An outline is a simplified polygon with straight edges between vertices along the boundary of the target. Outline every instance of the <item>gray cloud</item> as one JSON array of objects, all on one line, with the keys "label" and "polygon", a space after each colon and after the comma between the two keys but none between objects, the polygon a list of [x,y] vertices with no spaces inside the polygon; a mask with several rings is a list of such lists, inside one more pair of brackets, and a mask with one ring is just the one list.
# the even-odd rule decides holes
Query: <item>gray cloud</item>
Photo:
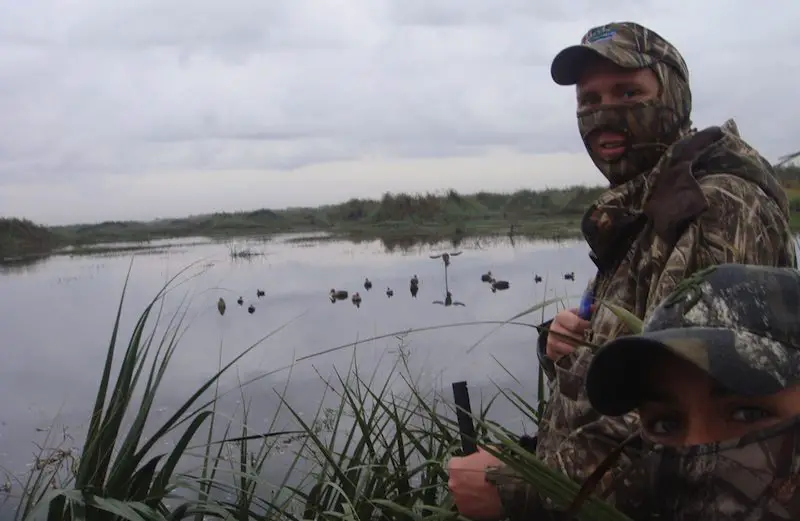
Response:
[{"label": "gray cloud", "polygon": [[[77,209],[54,212],[53,205],[34,198],[33,186],[69,186],[79,206],[83,194],[96,205],[87,218],[124,218],[113,213],[121,204],[109,194],[107,207],[96,202],[98,187],[123,178],[130,187],[159,175],[163,183],[152,190],[176,190],[177,172],[184,183],[197,171],[196,182],[205,182],[202,172],[261,171],[260,180],[278,176],[289,194],[302,191],[291,183],[306,183],[307,204],[332,197],[331,191],[316,191],[323,172],[302,175],[294,171],[330,163],[363,159],[476,157],[498,146],[523,154],[584,153],[574,123],[573,91],[551,84],[548,63],[559,49],[578,40],[588,27],[612,20],[635,19],[659,31],[681,48],[691,68],[695,102],[694,121],[701,127],[735,117],[745,137],[772,160],[797,147],[800,125],[793,116],[795,83],[800,79],[800,41],[796,37],[800,8],[787,0],[774,0],[766,11],[742,0],[677,1],[669,4],[627,1],[610,7],[584,0],[569,3],[520,0],[396,0],[281,1],[237,0],[225,3],[208,0],[86,0],[66,8],[54,0],[0,3],[0,196],[6,213],[23,211],[43,220],[64,220],[80,213]],[[219,205],[234,208],[249,203],[247,196],[228,195]],[[553,180],[510,178],[503,183],[536,186]],[[178,205],[150,209],[155,215],[190,207]],[[274,205],[286,200],[279,194],[261,204]],[[375,171],[367,184],[377,186]]]}]

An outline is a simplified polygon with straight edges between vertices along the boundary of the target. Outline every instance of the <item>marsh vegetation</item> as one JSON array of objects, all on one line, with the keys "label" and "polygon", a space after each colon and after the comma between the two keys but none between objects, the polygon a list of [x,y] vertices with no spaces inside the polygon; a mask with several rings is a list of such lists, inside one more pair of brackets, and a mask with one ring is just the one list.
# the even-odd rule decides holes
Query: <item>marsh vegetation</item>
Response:
[{"label": "marsh vegetation", "polygon": [[[218,213],[147,221],[110,221],[92,224],[44,227],[23,219],[12,218],[0,219],[0,259],[49,254],[60,248],[71,247],[71,254],[88,252],[92,246],[105,244],[111,250],[114,243],[148,242],[166,239],[201,237],[221,239],[240,237],[261,237],[284,233],[325,232],[321,239],[382,240],[388,244],[406,245],[418,241],[433,242],[499,235],[556,239],[573,237],[579,234],[580,220],[588,204],[602,192],[603,187],[575,186],[561,189],[521,190],[511,193],[482,192],[465,195],[452,190],[439,194],[385,194],[381,199],[352,199],[346,202],[313,208],[305,207]],[[793,228],[800,230],[800,168],[789,161],[774,168],[776,174],[784,184],[791,201]],[[235,252],[245,257],[249,252]]]}]

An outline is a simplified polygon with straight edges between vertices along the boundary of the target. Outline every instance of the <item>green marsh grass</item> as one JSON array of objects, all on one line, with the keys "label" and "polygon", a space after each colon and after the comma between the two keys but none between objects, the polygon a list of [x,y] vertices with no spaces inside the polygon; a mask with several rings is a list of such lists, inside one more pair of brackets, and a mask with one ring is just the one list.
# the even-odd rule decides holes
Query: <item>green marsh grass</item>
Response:
[{"label": "green marsh grass", "polygon": [[[245,389],[254,381],[287,368],[278,368],[222,393],[219,378],[288,323],[269,333],[226,363],[220,354],[218,371],[187,398],[167,420],[160,422],[151,414],[161,383],[187,325],[185,304],[164,323],[164,296],[178,287],[188,268],[172,278],[141,313],[126,342],[119,331],[126,291],[124,287],[85,439],[79,452],[62,451],[49,432],[37,459],[48,463],[35,466],[17,488],[14,519],[148,521],[152,520],[207,519],[298,521],[308,519],[373,521],[379,519],[402,521],[460,519],[447,492],[446,461],[459,452],[460,440],[452,402],[436,390],[448,385],[425,386],[408,370],[406,338],[434,329],[492,324],[498,327],[538,327],[521,319],[538,312],[544,320],[544,308],[559,299],[548,300],[506,320],[441,325],[381,335],[359,343],[394,337],[400,342],[388,377],[362,373],[354,357],[346,372],[324,379],[326,394],[334,398],[335,407],[323,407],[324,395],[313,418],[306,418],[294,408],[285,390],[274,390],[280,403],[266,429],[249,427],[250,402]],[[628,519],[562,475],[546,467],[518,444],[518,436],[487,418],[492,405],[497,399],[507,399],[534,425],[542,414],[543,399],[530,403],[524,397],[499,387],[496,393],[474,413],[479,445],[494,453],[560,508],[568,508],[580,494],[574,519],[605,521]],[[275,454],[289,453],[291,461],[281,480],[267,478]],[[241,410],[228,417],[218,408],[220,396],[239,392]],[[356,345],[350,343],[296,359],[295,363]],[[278,419],[280,411],[287,412],[298,427],[288,430]],[[174,441],[170,451],[158,450],[168,438]],[[543,375],[539,371],[539,398],[544,396]],[[471,349],[488,338],[485,334]],[[394,390],[399,381],[404,392]],[[159,323],[165,332],[156,335]]]}]

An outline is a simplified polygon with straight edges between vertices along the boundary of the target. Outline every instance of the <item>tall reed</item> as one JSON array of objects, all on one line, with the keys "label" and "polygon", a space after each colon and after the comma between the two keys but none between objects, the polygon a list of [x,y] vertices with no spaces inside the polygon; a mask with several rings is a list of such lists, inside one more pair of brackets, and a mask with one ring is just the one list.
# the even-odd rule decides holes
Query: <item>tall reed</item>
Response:
[{"label": "tall reed", "polygon": [[[298,521],[302,519],[409,521],[459,518],[447,492],[446,460],[458,450],[459,437],[451,403],[433,388],[425,389],[408,368],[406,343],[410,335],[445,327],[467,327],[477,323],[440,325],[375,337],[398,336],[400,344],[388,378],[380,383],[376,374],[362,374],[355,357],[345,373],[335,372],[333,378],[324,379],[326,391],[314,416],[308,420],[295,408],[285,389],[276,392],[280,403],[265,431],[251,426],[247,382],[239,384],[241,409],[238,421],[219,414],[220,377],[267,339],[290,324],[279,327],[224,364],[220,358],[219,369],[186,399],[168,419],[159,424],[152,411],[167,369],[185,330],[186,308],[184,304],[164,324],[162,304],[185,270],[171,279],[144,308],[126,341],[122,341],[120,329],[127,278],[114,323],[88,429],[78,456],[57,448],[42,449],[38,457],[49,463],[35,467],[21,484],[13,519],[144,521],[211,518],[245,520]],[[540,370],[537,400],[530,403],[521,396],[500,388],[475,415],[480,443],[489,450],[504,447],[498,456],[560,507],[571,504],[581,487],[548,468],[518,445],[517,436],[486,417],[496,399],[508,399],[535,424],[541,415],[545,384]],[[576,516],[582,520],[623,520],[627,518],[596,498],[588,498]],[[537,327],[521,319],[538,311],[543,321],[545,307],[558,301],[547,300],[504,321],[486,322],[502,327]],[[289,451],[292,461],[282,479],[273,483],[267,476],[276,453]],[[288,413],[298,427],[293,430],[279,430],[278,412]],[[159,451],[167,439],[175,441],[171,451]],[[345,348],[350,344],[331,348],[306,358]],[[116,357],[121,357],[114,379],[112,375]],[[186,462],[193,459],[202,462],[193,469]],[[155,428],[153,435],[145,436],[146,428]],[[331,398],[335,406],[322,407]]]}]

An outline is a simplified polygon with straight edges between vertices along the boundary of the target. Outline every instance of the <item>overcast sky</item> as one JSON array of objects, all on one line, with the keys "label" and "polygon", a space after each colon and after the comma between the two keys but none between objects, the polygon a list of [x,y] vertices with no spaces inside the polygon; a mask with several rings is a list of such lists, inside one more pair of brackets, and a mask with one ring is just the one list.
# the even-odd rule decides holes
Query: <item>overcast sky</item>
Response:
[{"label": "overcast sky", "polygon": [[553,56],[565,45],[576,43],[589,27],[615,20],[635,20],[657,30],[681,49],[691,69],[695,123],[702,127],[735,118],[744,137],[771,160],[800,146],[797,88],[800,83],[800,5],[790,0],[697,0],[604,2],[571,0],[0,0],[0,214],[21,216],[52,224],[118,219],[144,219],[218,211],[326,203],[357,196],[380,196],[383,191],[425,191],[452,187],[464,192],[600,183],[603,179],[587,158],[576,129],[573,89],[553,85],[548,71]]}]

